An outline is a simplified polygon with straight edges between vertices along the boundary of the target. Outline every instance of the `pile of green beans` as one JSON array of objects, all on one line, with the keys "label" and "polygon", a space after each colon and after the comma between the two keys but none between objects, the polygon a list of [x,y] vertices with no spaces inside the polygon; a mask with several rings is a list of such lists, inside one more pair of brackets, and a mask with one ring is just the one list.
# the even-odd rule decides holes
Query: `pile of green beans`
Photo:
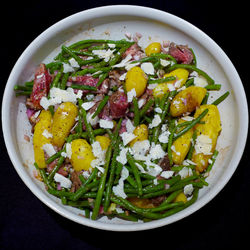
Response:
[{"label": "pile of green beans", "polygon": [[[127,163],[123,165],[117,160],[121,147],[125,147],[119,134],[121,130],[123,118],[115,119],[115,125],[113,129],[106,129],[92,126],[88,120],[87,112],[81,104],[90,100],[84,95],[81,99],[77,99],[78,111],[77,123],[65,139],[65,144],[53,155],[49,157],[45,161],[47,165],[54,163],[54,167],[50,172],[40,168],[37,163],[33,163],[50,194],[60,198],[63,205],[75,207],[85,211],[85,217],[94,220],[104,215],[110,218],[117,217],[135,222],[139,220],[148,221],[160,219],[170,216],[193,204],[198,198],[199,190],[208,184],[205,180],[212,168],[218,155],[218,150],[214,151],[207,169],[202,174],[197,174],[195,163],[191,163],[180,165],[174,165],[172,147],[174,142],[190,130],[194,130],[192,140],[193,142],[185,158],[190,162],[195,149],[194,145],[197,138],[196,124],[205,123],[201,120],[208,114],[208,109],[204,110],[197,118],[178,124],[177,119],[170,114],[170,106],[174,98],[178,93],[178,89],[166,93],[160,98],[150,95],[145,104],[139,107],[139,97],[134,97],[128,111],[133,112],[133,125],[137,127],[142,124],[149,125],[155,117],[157,108],[160,121],[158,125],[148,129],[148,139],[151,145],[160,145],[168,157],[170,169],[175,174],[167,179],[150,175],[146,163],[135,158],[131,150],[127,150]],[[118,41],[105,39],[89,39],[76,42],[69,46],[63,45],[59,54],[46,67],[52,77],[50,88],[58,88],[65,90],[70,81],[75,77],[90,75],[98,80],[96,86],[83,85],[77,82],[70,83],[70,87],[75,90],[81,90],[94,95],[98,93],[98,89],[109,76],[115,65],[121,62],[125,53],[135,42],[123,40]],[[53,177],[65,163],[69,163],[69,159],[65,160],[66,145],[76,139],[85,139],[91,144],[95,143],[97,135],[104,135],[110,137],[110,143],[105,153],[105,162],[103,166],[103,173],[99,172],[98,168],[94,168],[89,171],[89,177],[79,174],[81,186],[74,192],[69,189],[63,188],[59,190]],[[201,76],[205,78],[208,84],[205,88],[207,92],[200,105],[207,104],[209,100],[209,91],[216,91],[221,90],[222,85],[217,83],[205,72],[197,66],[197,58],[194,51],[190,49],[193,55],[193,61],[189,64],[179,64],[175,58],[169,54],[161,53],[154,53],[131,62],[141,64],[147,62],[153,63],[155,74],[148,76],[147,84],[159,84],[171,82],[178,80],[176,76],[164,77],[159,77],[161,71],[168,73],[176,69],[186,69],[190,72],[196,72]],[[23,83],[23,85],[14,85],[16,96],[30,96],[36,79]],[[118,185],[124,170],[130,174],[124,181],[124,192],[127,198],[122,198],[113,192],[113,187]],[[101,99],[92,115],[92,119],[98,117],[106,105],[110,105],[110,93]],[[114,50],[114,56],[106,61],[95,54],[95,50],[107,50],[110,49]],[[178,201],[178,197],[187,185],[192,185],[194,189],[192,193],[186,201]],[[163,125],[167,125],[170,134],[166,143],[161,143],[159,139]],[[75,67],[73,72],[64,72],[64,64],[70,64],[72,58],[76,61],[79,67]],[[229,96],[228,91],[211,103],[217,106]],[[183,87],[187,88],[195,84],[195,79],[191,74]],[[133,200],[150,201],[151,207],[140,206]],[[121,85],[109,89],[114,92],[123,86],[123,91],[127,95],[126,84],[122,81]],[[193,173],[184,177],[178,173],[186,167]],[[154,198],[164,197],[160,205],[152,205]],[[50,105],[49,109],[54,115],[54,107]],[[159,165],[159,158],[151,162]],[[162,60],[168,60],[168,64],[162,64]],[[115,208],[123,208],[122,213]],[[70,172],[67,178],[72,177]],[[121,70],[125,70],[124,66]]]}]

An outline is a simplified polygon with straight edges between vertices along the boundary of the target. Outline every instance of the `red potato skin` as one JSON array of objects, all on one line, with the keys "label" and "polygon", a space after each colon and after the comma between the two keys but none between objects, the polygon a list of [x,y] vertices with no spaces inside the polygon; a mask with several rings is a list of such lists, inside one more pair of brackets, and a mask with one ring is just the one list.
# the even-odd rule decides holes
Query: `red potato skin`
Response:
[{"label": "red potato skin", "polygon": [[43,108],[40,106],[40,102],[41,98],[47,96],[50,88],[50,84],[52,80],[52,78],[46,68],[45,64],[40,64],[38,68],[37,68],[35,72],[35,76],[33,88],[30,98],[31,103],[32,102],[34,109],[38,110]]}]

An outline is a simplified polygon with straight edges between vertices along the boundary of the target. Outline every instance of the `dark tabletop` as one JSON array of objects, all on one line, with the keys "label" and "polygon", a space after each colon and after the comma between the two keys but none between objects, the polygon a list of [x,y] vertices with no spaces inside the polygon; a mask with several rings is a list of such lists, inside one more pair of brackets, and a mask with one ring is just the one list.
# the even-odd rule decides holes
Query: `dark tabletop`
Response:
[{"label": "dark tabletop", "polygon": [[[157,249],[237,249],[245,244],[249,245],[250,207],[250,180],[249,145],[246,149],[241,161],[235,173],[229,182],[215,198],[198,211],[186,218],[171,225],[148,231],[124,233],[102,231],[79,225],[55,213],[34,196],[22,181],[16,172],[9,159],[1,132],[0,191],[0,249],[94,249],[113,248],[117,249],[124,248],[131,249],[135,247]],[[17,59],[33,39],[50,26],[63,18],[80,11],[94,7],[115,4],[134,4],[156,8],[178,16],[192,23],[214,39],[230,58],[235,66],[242,80],[247,96],[249,95],[249,19],[248,6],[242,1],[225,1],[225,5],[218,1],[202,1],[160,0],[114,1],[64,0],[58,1],[37,0],[33,1],[5,1],[5,5],[1,7],[1,69],[0,78],[2,93],[9,74]]]}]

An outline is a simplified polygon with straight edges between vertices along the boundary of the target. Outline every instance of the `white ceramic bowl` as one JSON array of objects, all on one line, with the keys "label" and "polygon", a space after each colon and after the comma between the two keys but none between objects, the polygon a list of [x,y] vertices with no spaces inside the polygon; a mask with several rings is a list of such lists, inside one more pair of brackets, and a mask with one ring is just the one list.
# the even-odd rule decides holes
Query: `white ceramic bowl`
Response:
[{"label": "white ceramic bowl", "polygon": [[[16,170],[24,182],[37,197],[48,206],[61,215],[78,223],[96,228],[117,231],[132,231],[149,229],[167,225],[183,218],[193,213],[210,201],[224,186],[228,182],[238,165],[244,149],[248,130],[248,112],[245,94],[241,81],[232,63],[219,46],[210,38],[200,30],[189,23],[175,16],[165,12],[149,8],[123,5],[125,6],[109,6],[92,9],[81,12],[64,19],[49,28],[34,40],[22,54],[15,65],[9,77],[4,94],[2,106],[2,121],[4,137],[10,158]],[[167,218],[146,223],[132,223],[116,219],[110,220],[103,218],[94,222],[79,215],[82,211],[62,205],[59,200],[46,192],[44,185],[33,177],[33,153],[32,144],[24,140],[24,134],[30,135],[30,126],[26,117],[23,97],[16,98],[13,89],[13,85],[29,80],[38,64],[42,62],[48,62],[59,50],[63,43],[67,45],[79,40],[90,38],[101,38],[120,39],[125,38],[125,32],[135,33],[140,32],[143,36],[139,43],[143,48],[151,41],[169,40],[181,44],[187,44],[196,51],[198,66],[214,78],[217,82],[222,84],[222,90],[214,93],[212,98],[216,98],[227,90],[231,92],[230,96],[218,107],[221,112],[222,130],[217,146],[220,153],[215,165],[208,179],[210,185],[200,191],[199,197],[196,203],[184,210]]]}]

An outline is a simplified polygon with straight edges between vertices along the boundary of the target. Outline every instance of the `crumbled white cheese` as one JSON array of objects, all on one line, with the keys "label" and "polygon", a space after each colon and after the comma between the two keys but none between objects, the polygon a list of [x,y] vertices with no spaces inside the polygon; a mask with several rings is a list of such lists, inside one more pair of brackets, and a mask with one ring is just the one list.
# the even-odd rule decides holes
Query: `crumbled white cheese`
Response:
[{"label": "crumbled white cheese", "polygon": [[54,179],[55,181],[61,184],[59,185],[64,188],[68,188],[67,189],[71,187],[72,183],[69,179],[60,174],[56,173],[55,172]]},{"label": "crumbled white cheese", "polygon": [[126,122],[126,131],[129,133],[133,133],[133,132],[135,128],[135,127],[129,118]]},{"label": "crumbled white cheese", "polygon": [[126,67],[126,66],[128,63],[132,58],[133,57],[129,54],[125,57],[127,58],[125,58],[118,64],[112,66],[113,68],[117,68]]},{"label": "crumbled white cheese", "polygon": [[160,64],[164,67],[168,66],[170,63],[169,61],[162,59],[160,59]]},{"label": "crumbled white cheese", "polygon": [[111,48],[115,48],[117,46],[114,44],[106,44]]},{"label": "crumbled white cheese", "polygon": [[165,152],[162,148],[160,144],[155,144],[157,145],[152,144],[149,153],[152,160],[160,159],[164,157],[166,153]]},{"label": "crumbled white cheese", "polygon": [[85,102],[81,105],[82,107],[82,108],[86,110],[86,111],[92,108],[95,104],[95,102]]},{"label": "crumbled white cheese", "polygon": [[127,72],[123,74],[119,77],[119,80],[124,81],[126,77],[127,73]]},{"label": "crumbled white cheese", "polygon": [[70,57],[69,62],[71,66],[71,67],[75,68],[79,68],[80,66],[77,61],[73,58],[71,58]]},{"label": "crumbled white cheese", "polygon": [[211,164],[214,162],[210,159],[208,159],[208,163]]},{"label": "crumbled white cheese", "polygon": [[90,177],[90,173],[87,171],[83,171],[83,173],[82,174],[85,179],[88,179]]},{"label": "crumbled white cheese", "polygon": [[43,77],[44,75],[44,73],[41,74],[36,76],[36,79],[39,79]]},{"label": "crumbled white cheese", "polygon": [[100,119],[99,122],[99,126],[102,128],[108,129],[112,129],[114,126],[114,125],[113,121],[106,120],[104,119]]},{"label": "crumbled white cheese", "polygon": [[122,137],[123,143],[124,146],[128,144],[130,142],[137,137],[137,136],[132,133],[125,132],[120,135]]},{"label": "crumbled white cheese", "polygon": [[51,138],[54,136],[52,134],[48,132],[49,131],[45,129],[42,134],[45,138]]},{"label": "crumbled white cheese", "polygon": [[77,94],[75,94],[73,89],[72,88],[68,88],[65,90],[63,90],[59,88],[53,87],[50,91],[50,99],[45,98],[47,97],[42,97],[40,101],[40,105],[46,110],[47,110],[49,106],[59,104],[63,102],[69,102],[76,103],[78,98],[81,98],[82,96],[82,92],[80,89]]},{"label": "crumbled white cheese", "polygon": [[113,52],[116,50],[112,50],[108,49],[109,50],[93,50],[92,52],[93,54],[98,56],[99,58],[104,59],[105,62],[109,61],[114,55]]},{"label": "crumbled white cheese", "polygon": [[190,116],[189,116],[185,116],[180,119],[187,121],[191,121],[195,118]]},{"label": "crumbled white cheese", "polygon": [[149,62],[146,62],[141,64],[141,68],[146,74],[150,75],[154,75],[154,69],[153,64]]},{"label": "crumbled white cheese", "polygon": [[91,126],[94,126],[98,124],[99,120],[98,116],[95,116],[93,119],[92,117],[94,113],[89,113],[88,111],[87,116],[87,122],[90,123]]},{"label": "crumbled white cheese", "polygon": [[179,92],[186,89],[186,86],[182,86],[181,88],[178,88],[177,92]]},{"label": "crumbled white cheese", "polygon": [[146,173],[145,169],[138,163],[135,163],[137,167],[141,173]]},{"label": "crumbled white cheese", "polygon": [[152,90],[158,86],[158,84],[148,84],[147,89],[148,89]]},{"label": "crumbled white cheese", "polygon": [[184,194],[187,195],[191,195],[194,189],[192,184],[189,184],[185,186],[184,189]]},{"label": "crumbled white cheese", "polygon": [[176,155],[180,155],[180,152],[176,151],[174,144],[173,146],[172,144],[171,149],[172,151],[176,153]]},{"label": "crumbled white cheese", "polygon": [[157,113],[155,116],[154,114],[154,117],[152,121],[149,125],[149,128],[157,127],[161,122],[161,118],[160,117]]},{"label": "crumbled white cheese", "polygon": [[66,152],[62,152],[61,155],[62,157],[66,158],[67,156]]},{"label": "crumbled white cheese", "polygon": [[44,144],[42,147],[42,148],[46,153],[49,157],[50,157],[55,154],[56,154],[56,152],[52,144],[46,143],[48,144]]},{"label": "crumbled white cheese", "polygon": [[168,131],[165,131],[159,135],[159,142],[164,143],[168,143],[169,137],[170,133],[171,135],[170,131],[166,130]]},{"label": "crumbled white cheese", "polygon": [[174,84],[175,88],[180,88],[181,84],[183,80],[184,79],[180,79],[176,81],[175,82]]},{"label": "crumbled white cheese", "polygon": [[147,101],[143,98],[139,100],[138,103],[138,108],[140,109],[146,102]]},{"label": "crumbled white cheese", "polygon": [[100,143],[101,142],[96,141],[95,142],[91,144],[92,148],[92,151],[95,157],[99,159],[104,160],[105,158],[105,150],[102,150]]},{"label": "crumbled white cheese", "polygon": [[128,71],[134,67],[139,65],[141,63],[137,62],[139,63],[132,63],[126,64],[125,69]]},{"label": "crumbled white cheese", "polygon": [[130,103],[132,102],[134,97],[136,97],[136,92],[134,87],[132,90],[131,88],[131,90],[127,92],[127,102]]},{"label": "crumbled white cheese", "polygon": [[202,87],[206,87],[208,84],[207,80],[202,76],[197,76],[195,77],[194,78],[194,85],[197,86]]},{"label": "crumbled white cheese", "polygon": [[66,143],[66,153],[68,158],[71,159],[72,153],[71,143]]},{"label": "crumbled white cheese", "polygon": [[63,73],[65,73],[74,72],[74,68],[67,63],[63,63]]},{"label": "crumbled white cheese", "polygon": [[148,151],[150,147],[150,144],[148,140],[144,140],[142,141],[137,141],[133,144],[132,149],[132,154],[133,154],[135,159],[139,160],[140,158],[140,156],[145,156]]},{"label": "crumbled white cheese", "polygon": [[197,136],[195,146],[195,150],[196,154],[197,154],[201,153],[205,155],[209,155],[213,153],[211,153],[212,145],[212,139],[210,138],[206,135],[200,134],[202,135]]},{"label": "crumbled white cheese", "polygon": [[123,209],[121,208],[116,207],[115,209],[118,214],[123,213],[124,213]]},{"label": "crumbled white cheese", "polygon": [[129,174],[129,172],[126,167],[123,167],[123,168],[121,172],[121,176],[118,182],[118,185],[117,186],[113,186],[113,188],[112,189],[115,195],[120,197],[124,199],[127,197],[127,196],[124,191],[124,181],[128,178]]},{"label": "crumbled white cheese", "polygon": [[175,90],[175,86],[174,85],[169,83],[168,85],[167,83],[167,86],[169,90],[170,91],[174,91]]},{"label": "crumbled white cheese", "polygon": [[182,164],[185,165],[198,165],[196,163],[188,159],[187,159],[185,160],[184,160]]},{"label": "crumbled white cheese", "polygon": [[118,156],[117,155],[116,160],[124,165],[127,163],[127,156],[128,148],[126,148],[122,147],[120,150],[120,152]]},{"label": "crumbled white cheese", "polygon": [[161,113],[160,114],[162,113],[162,109],[158,107],[153,110],[157,113]]},{"label": "crumbled white cheese", "polygon": [[163,171],[160,176],[166,179],[168,179],[173,176],[174,172],[175,171]]},{"label": "crumbled white cheese", "polygon": [[[192,176],[192,170],[190,168],[186,167],[183,167],[178,173],[181,177],[181,179],[183,179],[189,176]],[[191,171],[190,173],[189,168]]]},{"label": "crumbled white cheese", "polygon": [[147,169],[148,170],[147,173],[148,174],[152,176],[156,176],[155,177],[159,175],[162,171],[162,169],[159,165],[155,164],[151,163],[153,162],[146,161]]},{"label": "crumbled white cheese", "polygon": [[94,95],[92,94],[88,94],[87,96],[86,94],[86,98],[89,102],[90,101],[94,98]]},{"label": "crumbled white cheese", "polygon": [[42,110],[37,111],[33,116],[35,118],[36,118],[40,115],[41,111]]}]

